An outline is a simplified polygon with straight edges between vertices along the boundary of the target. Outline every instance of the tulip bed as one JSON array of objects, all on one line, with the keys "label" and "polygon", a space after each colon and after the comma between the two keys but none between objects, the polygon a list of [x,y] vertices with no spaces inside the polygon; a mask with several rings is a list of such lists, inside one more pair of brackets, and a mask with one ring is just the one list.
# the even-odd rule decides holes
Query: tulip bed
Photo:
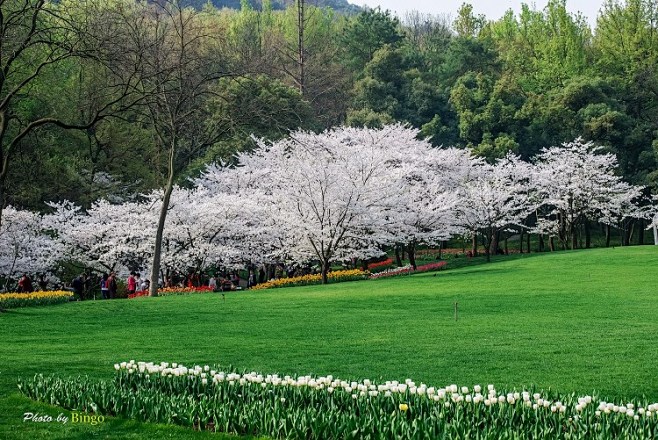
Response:
[{"label": "tulip bed", "polygon": [[12,308],[50,305],[68,302],[73,297],[73,293],[69,291],[37,291],[39,292],[25,293],[8,293],[0,294],[0,310]]},{"label": "tulip bed", "polygon": [[[321,274],[310,274],[301,276],[271,280],[252,287],[252,290],[260,290],[274,288],[310,285],[317,285],[322,283],[322,278]],[[328,274],[328,282],[331,283],[362,280],[368,278],[369,272],[356,269],[351,270],[346,270],[330,272]]]},{"label": "tulip bed", "polygon": [[[186,295],[190,294],[199,293],[206,293],[214,291],[211,287],[207,286],[197,286],[195,287],[170,287],[158,289],[158,296]],[[129,294],[127,298],[131,299],[139,297],[146,297],[150,295],[150,291],[146,290],[144,291],[140,291],[133,294]]]},{"label": "tulip bed", "polygon": [[446,260],[441,262],[431,263],[419,266],[414,270],[412,266],[410,265],[385,270],[381,272],[371,274],[369,279],[376,279],[392,277],[396,276],[407,275],[415,273],[420,273],[444,269],[447,264]]},{"label": "tulip bed", "polygon": [[350,438],[479,438],[483,439],[520,438],[658,438],[658,404],[644,401],[622,404],[607,403],[591,396],[559,395],[551,392],[525,391],[499,392],[493,385],[468,387],[457,386],[433,387],[411,381],[345,381],[331,376],[317,377],[306,376],[296,377],[220,371],[217,367],[203,366],[187,367],[173,363],[151,363],[130,361],[114,365],[117,372],[113,381],[95,381],[85,377],[66,379],[37,375],[33,379],[19,381],[19,389],[30,398],[52,404],[103,415],[118,415],[143,421],[177,424],[201,430],[219,431],[241,435],[266,435],[277,438],[327,439]]}]

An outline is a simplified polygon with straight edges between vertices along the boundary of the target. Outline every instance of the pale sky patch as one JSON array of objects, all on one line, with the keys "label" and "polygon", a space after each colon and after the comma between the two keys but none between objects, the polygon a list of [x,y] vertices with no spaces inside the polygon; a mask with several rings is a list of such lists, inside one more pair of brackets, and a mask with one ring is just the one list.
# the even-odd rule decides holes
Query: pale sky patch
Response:
[{"label": "pale sky patch", "polygon": [[[414,10],[425,13],[430,13],[435,15],[450,14],[454,19],[458,10],[465,0],[348,0],[352,3],[362,6],[366,5],[373,8],[379,6],[384,10],[388,9],[400,17],[407,11]],[[467,2],[474,6],[474,14],[483,14],[489,19],[500,19],[509,8],[516,13],[520,12],[522,3],[526,3],[535,9],[540,10],[546,6],[547,0],[526,1],[514,0],[472,0]],[[585,17],[592,28],[596,25],[596,18],[605,0],[567,0],[567,9],[572,13],[580,12]]]}]

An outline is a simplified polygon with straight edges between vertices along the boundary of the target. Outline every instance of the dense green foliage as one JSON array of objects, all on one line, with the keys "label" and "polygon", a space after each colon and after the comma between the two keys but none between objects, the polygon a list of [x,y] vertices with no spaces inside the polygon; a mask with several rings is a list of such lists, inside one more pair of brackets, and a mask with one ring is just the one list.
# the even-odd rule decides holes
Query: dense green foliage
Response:
[{"label": "dense green foliage", "polygon": [[[595,29],[590,29],[584,18],[567,12],[564,0],[551,0],[542,12],[526,7],[516,16],[511,13],[496,21],[489,21],[466,4],[457,12],[455,20],[415,13],[399,18],[378,9],[345,15],[334,12],[335,3],[305,2],[301,19],[295,2],[241,2],[241,10],[194,4],[213,37],[206,50],[211,52],[221,73],[210,96],[194,119],[195,126],[214,130],[216,137],[211,144],[196,148],[177,162],[179,183],[198,172],[208,161],[230,160],[232,153],[252,147],[251,134],[276,140],[295,128],[318,130],[340,124],[375,126],[401,120],[421,129],[434,145],[453,145],[469,148],[491,160],[512,151],[530,159],[542,148],[581,137],[603,145],[618,156],[624,176],[633,183],[655,187],[658,176],[658,132],[658,37],[655,29],[658,13],[655,3],[639,0],[611,1],[604,3]],[[120,200],[163,185],[167,158],[141,101],[125,102],[86,130],[64,130],[51,123],[37,126],[10,150],[1,152],[10,159],[0,182],[6,189],[4,204],[42,210],[44,200],[72,199],[85,205],[100,197]],[[95,108],[119,92],[115,84],[109,84],[113,65],[101,69],[87,51],[44,67],[18,101],[6,113],[23,122],[54,115],[68,123],[88,121]],[[117,0],[90,8],[74,2],[63,2],[74,22],[89,14],[116,16],[124,0]],[[121,34],[119,22],[115,27],[81,34],[86,38]],[[102,59],[114,60],[111,46],[91,49],[104,51]],[[131,51],[126,41],[117,41],[115,50]],[[22,78],[17,67],[5,86]],[[9,140],[18,129],[10,129],[4,136]],[[49,53],[42,44],[35,53]],[[215,6],[240,7],[237,2]],[[27,175],[38,175],[40,179],[25,179]]]},{"label": "dense green foliage", "polygon": [[[100,379],[111,378],[113,364],[126,359],[231,365],[264,373],[333,375],[347,379],[364,378],[394,380],[411,379],[441,386],[452,383],[468,385],[493,383],[501,390],[535,387],[585,395],[596,391],[605,400],[636,399],[643,395],[654,402],[658,397],[654,364],[658,355],[655,290],[658,247],[629,247],[492,258],[496,263],[374,282],[358,282],[228,294],[225,300],[215,293],[124,301],[87,301],[49,307],[11,310],[0,314],[3,355],[0,361],[0,437],[15,430],[25,411],[47,409],[16,397],[16,379],[40,373],[73,376],[84,374]],[[54,431],[63,439],[69,427],[31,426],[25,438],[38,438]],[[454,321],[454,302],[459,302],[459,319]],[[98,428],[88,427],[87,434]]]}]

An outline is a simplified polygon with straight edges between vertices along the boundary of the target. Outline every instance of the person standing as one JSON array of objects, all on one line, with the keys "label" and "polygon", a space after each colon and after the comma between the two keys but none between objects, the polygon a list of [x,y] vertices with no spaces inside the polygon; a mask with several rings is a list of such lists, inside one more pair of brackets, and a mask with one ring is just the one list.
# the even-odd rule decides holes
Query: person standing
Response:
[{"label": "person standing", "polygon": [[211,291],[217,291],[217,281],[213,274],[209,280],[208,286],[213,290]]},{"label": "person standing", "polygon": [[73,280],[71,285],[73,289],[74,294],[78,294],[79,300],[84,300],[84,282],[83,275],[81,274]]},{"label": "person standing", "polygon": [[109,292],[108,283],[109,275],[105,272],[102,276],[100,283],[100,287],[103,299],[109,299]]},{"label": "person standing", "polygon": [[111,272],[106,283],[110,299],[114,299],[116,297],[117,291],[117,287],[116,276],[115,272]]},{"label": "person standing", "polygon": [[131,272],[127,280],[127,288],[128,294],[134,294],[136,291],[136,284],[135,273]]}]

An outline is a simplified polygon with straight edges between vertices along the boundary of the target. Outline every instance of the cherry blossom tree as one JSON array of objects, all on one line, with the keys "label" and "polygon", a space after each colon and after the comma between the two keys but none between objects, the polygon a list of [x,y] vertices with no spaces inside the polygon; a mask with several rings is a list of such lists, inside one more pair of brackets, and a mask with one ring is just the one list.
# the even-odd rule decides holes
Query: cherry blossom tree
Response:
[{"label": "cherry blossom tree", "polygon": [[485,239],[487,261],[490,261],[490,255],[497,252],[498,247],[497,238],[500,232],[515,226],[520,226],[531,210],[531,205],[528,193],[528,176],[527,165],[515,157],[510,155],[500,160],[493,166],[479,161],[469,172],[460,188],[460,202],[455,212],[459,225],[473,232],[482,234]]},{"label": "cherry blossom tree", "polygon": [[[460,202],[458,194],[459,187],[464,175],[472,165],[472,159],[467,150],[433,148],[428,143],[416,141],[416,147],[411,151],[405,151],[400,163],[403,180],[404,190],[396,200],[394,209],[390,211],[392,241],[404,243],[409,256],[410,264],[415,268],[415,249],[418,244],[434,245],[462,231],[455,217],[455,210]],[[409,138],[409,144],[413,144],[413,140]]]},{"label": "cherry blossom tree", "polygon": [[614,155],[601,153],[602,147],[597,147],[591,142],[585,142],[580,138],[572,142],[542,150],[538,156],[533,178],[539,204],[538,219],[536,231],[559,239],[563,247],[573,249],[578,246],[578,229],[589,221],[599,221],[608,225],[620,225],[625,218],[643,218],[647,216],[637,203],[642,195],[642,187],[634,186],[622,181],[621,177],[615,175],[617,160]]},{"label": "cherry blossom tree", "polygon": [[[7,280],[18,277],[23,273],[31,273],[42,272],[54,268],[58,251],[56,243],[44,231],[44,226],[41,215],[25,210],[18,210],[8,205],[4,211],[4,219],[0,227],[0,274]],[[6,282],[4,287],[8,288]]]},{"label": "cherry blossom tree", "polygon": [[55,203],[49,204],[55,211],[47,216],[44,221],[47,227],[55,232],[55,239],[61,248],[60,258],[64,260],[75,261],[84,266],[102,272],[116,271],[120,268],[136,268],[143,267],[150,256],[155,223],[152,210],[149,203],[141,202],[127,202],[120,204],[112,204],[105,200],[98,200],[85,212],[78,206],[70,202]]},{"label": "cherry blossom tree", "polygon": [[323,279],[326,284],[330,262],[344,260],[358,255],[367,256],[382,254],[378,245],[387,239],[383,226],[390,218],[390,213],[404,190],[402,176],[397,165],[404,152],[416,146],[415,132],[400,125],[393,125],[379,130],[351,128],[339,128],[319,134],[304,132],[293,133],[289,138],[272,144],[259,140],[259,148],[254,154],[239,156],[237,185],[245,185],[260,191],[261,197],[269,202],[271,218],[276,220],[277,237],[287,257],[299,262],[315,259],[320,261]]}]

